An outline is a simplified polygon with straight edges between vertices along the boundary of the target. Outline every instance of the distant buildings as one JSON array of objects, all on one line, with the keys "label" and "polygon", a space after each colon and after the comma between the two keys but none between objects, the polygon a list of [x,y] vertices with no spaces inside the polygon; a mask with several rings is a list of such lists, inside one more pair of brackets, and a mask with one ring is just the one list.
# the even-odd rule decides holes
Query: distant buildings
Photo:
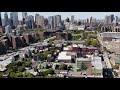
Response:
[{"label": "distant buildings", "polygon": [[51,16],[49,17],[48,18],[48,23],[49,25],[51,30],[55,29],[54,28],[54,18],[55,17]]},{"label": "distant buildings", "polygon": [[34,17],[31,15],[30,15],[26,17],[26,24],[29,29],[33,29],[34,27]]},{"label": "distant buildings", "polygon": [[13,14],[12,13],[13,17],[13,26],[15,26],[15,29],[17,27],[18,23],[18,12],[12,12]]},{"label": "distant buildings", "polygon": [[27,17],[27,12],[22,12],[22,19],[26,19]]},{"label": "distant buildings", "polygon": [[12,30],[10,25],[6,25],[8,26],[5,26],[5,34],[13,33],[12,32]]},{"label": "distant buildings", "polygon": [[44,28],[45,27],[44,22],[44,16],[36,16],[36,22],[37,28]]},{"label": "distant buildings", "polygon": [[74,24],[74,16],[72,14],[71,19],[71,23]]},{"label": "distant buildings", "polygon": [[0,26],[2,26],[2,22],[1,13],[0,11]]},{"label": "distant buildings", "polygon": [[8,16],[7,12],[5,12],[4,17],[4,25],[7,26],[8,24]]},{"label": "distant buildings", "polygon": [[114,15],[112,14],[109,16],[107,16],[106,14],[104,23],[107,24],[112,24],[114,20]]},{"label": "distant buildings", "polygon": [[72,40],[72,36],[71,33],[68,33],[64,32],[66,33],[58,32],[56,34],[56,39],[63,39],[67,41],[68,40]]},{"label": "distant buildings", "polygon": [[101,40],[104,41],[112,41],[114,39],[120,39],[120,32],[104,32],[100,34]]}]

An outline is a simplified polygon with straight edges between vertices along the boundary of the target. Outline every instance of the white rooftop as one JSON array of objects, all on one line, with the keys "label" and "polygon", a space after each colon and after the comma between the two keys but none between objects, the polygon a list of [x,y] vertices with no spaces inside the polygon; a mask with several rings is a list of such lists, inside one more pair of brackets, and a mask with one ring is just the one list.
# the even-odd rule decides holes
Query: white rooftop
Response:
[{"label": "white rooftop", "polygon": [[79,46],[75,44],[71,45],[74,47],[78,47]]},{"label": "white rooftop", "polygon": [[58,58],[58,60],[71,60],[71,56],[67,56],[67,52],[62,51],[64,52],[59,53]]},{"label": "white rooftop", "polygon": [[101,62],[101,57],[94,57],[92,62],[92,66],[93,65],[95,69],[99,69],[99,70],[103,68],[102,61]]},{"label": "white rooftop", "polygon": [[69,50],[69,48],[68,47],[64,47],[63,51],[64,50]]}]

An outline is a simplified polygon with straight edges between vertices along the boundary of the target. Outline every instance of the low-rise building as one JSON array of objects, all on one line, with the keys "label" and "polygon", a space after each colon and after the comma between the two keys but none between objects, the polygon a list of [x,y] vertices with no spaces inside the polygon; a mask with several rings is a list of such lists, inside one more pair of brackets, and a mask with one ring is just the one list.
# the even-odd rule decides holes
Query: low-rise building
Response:
[{"label": "low-rise building", "polygon": [[103,72],[103,67],[101,57],[93,57],[92,63],[93,71],[92,69],[92,74],[96,76],[102,76]]},{"label": "low-rise building", "polygon": [[100,34],[101,40],[104,41],[112,41],[112,39],[120,39],[120,32],[104,32]]},{"label": "low-rise building", "polygon": [[60,52],[58,56],[58,62],[73,63],[75,62],[76,54],[73,55],[70,53],[63,51],[64,52]]}]

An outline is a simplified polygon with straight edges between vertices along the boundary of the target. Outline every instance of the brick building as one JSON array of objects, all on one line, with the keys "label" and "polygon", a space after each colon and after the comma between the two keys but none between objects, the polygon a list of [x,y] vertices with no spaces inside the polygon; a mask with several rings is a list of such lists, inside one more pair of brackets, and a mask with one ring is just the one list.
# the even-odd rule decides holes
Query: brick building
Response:
[{"label": "brick building", "polygon": [[26,33],[27,34],[23,34],[24,39],[25,39],[26,44],[28,44],[29,46],[30,42],[30,34]]}]

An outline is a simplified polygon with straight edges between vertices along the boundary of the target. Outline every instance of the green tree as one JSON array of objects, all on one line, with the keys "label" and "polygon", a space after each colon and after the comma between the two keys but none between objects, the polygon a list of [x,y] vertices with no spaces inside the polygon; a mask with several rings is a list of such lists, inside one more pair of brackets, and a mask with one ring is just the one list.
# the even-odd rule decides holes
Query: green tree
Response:
[{"label": "green tree", "polygon": [[87,39],[87,33],[83,32],[82,36],[82,40]]},{"label": "green tree", "polygon": [[97,37],[97,35],[95,34],[88,34],[88,38],[89,38],[92,39],[90,38],[96,39]]},{"label": "green tree", "polygon": [[18,72],[18,74],[17,72],[15,76],[18,77],[22,78],[23,76],[22,72]]},{"label": "green tree", "polygon": [[87,70],[87,66],[83,63],[81,65],[81,70]]},{"label": "green tree", "polygon": [[118,77],[118,73],[115,71],[114,70],[114,74],[117,78]]},{"label": "green tree", "polygon": [[49,70],[45,71],[47,74],[54,74],[54,70],[52,69],[47,69]]},{"label": "green tree", "polygon": [[119,65],[117,64],[115,65],[113,65],[113,69],[119,69]]},{"label": "green tree", "polygon": [[11,72],[9,76],[11,77],[9,78],[13,78],[17,77],[15,72]]},{"label": "green tree", "polygon": [[3,73],[0,73],[0,78],[4,77],[3,76]]},{"label": "green tree", "polygon": [[31,61],[27,62],[23,65],[26,67],[30,67],[32,63]]},{"label": "green tree", "polygon": [[59,66],[59,70],[67,70],[67,65],[63,64]]},{"label": "green tree", "polygon": [[88,46],[91,44],[91,40],[87,39],[85,42],[85,45]]},{"label": "green tree", "polygon": [[8,73],[15,72],[17,72],[17,68],[19,67],[15,66],[12,66],[14,67],[9,67],[7,70]]},{"label": "green tree", "polygon": [[26,67],[21,66],[23,67],[19,67],[18,70],[20,72],[24,72],[25,68]]},{"label": "green tree", "polygon": [[99,41],[97,40],[92,40],[90,44],[93,46],[97,47],[98,45],[99,47]]},{"label": "green tree", "polygon": [[24,75],[23,73],[23,78],[34,78],[34,76],[30,73],[25,73]]}]

